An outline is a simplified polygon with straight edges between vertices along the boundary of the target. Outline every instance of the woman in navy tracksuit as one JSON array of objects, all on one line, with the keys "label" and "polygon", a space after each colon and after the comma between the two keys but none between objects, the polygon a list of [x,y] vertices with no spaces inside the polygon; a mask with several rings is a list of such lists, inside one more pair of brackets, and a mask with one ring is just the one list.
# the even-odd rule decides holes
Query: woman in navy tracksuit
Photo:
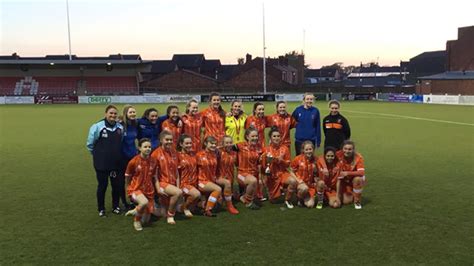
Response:
[{"label": "woman in navy tracksuit", "polygon": [[147,108],[143,114],[142,118],[138,119],[138,127],[137,138],[139,139],[146,138],[151,140],[151,149],[154,150],[160,145],[160,141],[158,137],[161,131],[161,125],[169,116],[165,115],[158,117],[158,111],[154,108]]},{"label": "woman in navy tracksuit", "polygon": [[108,105],[105,111],[105,118],[94,124],[90,128],[86,145],[93,157],[93,163],[98,183],[96,194],[99,214],[100,217],[106,217],[105,208],[105,194],[107,189],[109,177],[112,185],[112,205],[114,213],[120,213],[119,202],[120,193],[124,188],[117,173],[121,170],[123,161],[122,158],[122,148],[123,128],[121,124],[116,122],[117,118],[117,108],[112,105]]},{"label": "woman in navy tracksuit", "polygon": [[153,108],[149,108],[144,111],[142,118],[138,119],[138,139],[147,138],[151,139],[152,150],[156,149],[159,145],[159,140],[158,136],[161,131],[161,126],[162,122],[168,118],[167,115],[162,116],[158,118],[158,113],[157,109]]}]

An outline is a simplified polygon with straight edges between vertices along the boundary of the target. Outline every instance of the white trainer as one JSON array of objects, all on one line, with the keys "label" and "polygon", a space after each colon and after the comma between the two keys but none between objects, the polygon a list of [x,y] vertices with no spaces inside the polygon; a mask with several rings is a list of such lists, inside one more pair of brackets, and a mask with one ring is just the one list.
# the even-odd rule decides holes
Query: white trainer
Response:
[{"label": "white trainer", "polygon": [[354,204],[354,208],[357,209],[362,209],[362,206],[360,202],[355,202]]},{"label": "white trainer", "polygon": [[167,218],[167,222],[168,224],[172,224],[172,225],[176,224],[175,219],[174,221],[174,217],[170,217],[172,216],[168,217]]},{"label": "white trainer", "polygon": [[183,211],[185,216],[188,218],[192,218],[193,216],[192,212],[188,209],[184,209]]},{"label": "white trainer", "polygon": [[287,208],[289,209],[293,209],[294,207],[294,206],[291,202],[287,201],[284,202]]},{"label": "white trainer", "polygon": [[136,231],[142,231],[143,229],[142,225],[140,221],[134,221],[133,225]]}]

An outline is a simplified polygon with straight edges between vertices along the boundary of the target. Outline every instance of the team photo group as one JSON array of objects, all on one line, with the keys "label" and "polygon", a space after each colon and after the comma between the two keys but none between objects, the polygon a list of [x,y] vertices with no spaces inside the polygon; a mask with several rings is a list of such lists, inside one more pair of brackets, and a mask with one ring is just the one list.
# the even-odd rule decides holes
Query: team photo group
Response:
[{"label": "team photo group", "polygon": [[[289,113],[285,101],[277,101],[274,114],[265,114],[265,105],[259,102],[253,103],[253,114],[247,115],[243,110],[243,103],[239,100],[232,101],[227,112],[221,104],[221,95],[212,92],[204,110],[199,110],[202,104],[195,100],[190,100],[183,111],[177,105],[168,105],[165,115],[160,116],[157,109],[148,107],[140,118],[135,107],[127,105],[120,111],[113,105],[106,106],[104,118],[91,126],[86,145],[92,155],[97,181],[97,201],[99,216],[106,217],[105,196],[109,181],[112,188],[112,213],[133,216],[133,227],[140,232],[150,221],[150,216],[165,217],[168,224],[175,224],[175,213],[180,212],[186,219],[198,214],[208,217],[215,217],[219,209],[223,208],[233,215],[238,215],[240,207],[258,210],[264,201],[280,205],[284,208],[293,209],[295,205],[302,207],[321,209],[325,206],[338,209],[343,205],[353,205],[355,209],[362,209],[361,196],[365,180],[364,158],[356,150],[355,143],[350,140],[351,132],[347,119],[339,113],[340,102],[333,100],[328,103],[329,114],[321,120],[319,111],[313,104],[316,98],[310,93],[302,94],[302,104]],[[323,153],[316,157],[316,151],[321,145],[321,130],[324,134]],[[294,145],[296,157],[291,158],[290,146]],[[294,139],[290,137],[290,130],[295,128]]]}]

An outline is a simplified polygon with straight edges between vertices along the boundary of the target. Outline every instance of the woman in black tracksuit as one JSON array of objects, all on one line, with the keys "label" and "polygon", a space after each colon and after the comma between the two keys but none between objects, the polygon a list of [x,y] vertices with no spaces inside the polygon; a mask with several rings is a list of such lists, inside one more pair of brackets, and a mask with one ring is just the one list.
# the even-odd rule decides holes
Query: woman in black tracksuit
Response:
[{"label": "woman in black tracksuit", "polygon": [[350,127],[348,122],[346,118],[339,113],[340,104],[337,100],[333,100],[329,102],[330,114],[323,118],[323,130],[325,135],[324,148],[332,147],[340,151],[342,143],[346,140],[350,139],[351,133]]}]

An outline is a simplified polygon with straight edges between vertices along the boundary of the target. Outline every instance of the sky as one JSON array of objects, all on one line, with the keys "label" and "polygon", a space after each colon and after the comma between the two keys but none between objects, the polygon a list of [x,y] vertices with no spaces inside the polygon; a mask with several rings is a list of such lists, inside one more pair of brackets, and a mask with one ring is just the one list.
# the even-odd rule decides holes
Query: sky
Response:
[{"label": "sky", "polygon": [[[347,66],[376,61],[381,65],[398,65],[400,60],[407,60],[425,51],[444,50],[447,40],[457,39],[457,31],[459,27],[474,25],[474,1],[455,0],[445,1],[427,1],[405,0],[394,1],[352,0],[327,1],[313,0],[262,1],[248,0],[155,0],[69,0],[69,6],[72,54],[80,56],[106,56],[110,54],[139,54],[146,60],[170,60],[173,54],[192,53],[204,54],[207,59],[220,59],[222,64],[236,64],[238,59],[248,53],[254,57],[263,55],[263,14],[265,14],[265,28],[266,56],[275,57],[293,51],[304,52],[306,63],[313,68],[340,62]],[[49,54],[68,54],[68,41],[66,0],[33,1],[19,0],[0,0],[0,55],[8,55],[15,52],[21,56],[43,56]]]}]

